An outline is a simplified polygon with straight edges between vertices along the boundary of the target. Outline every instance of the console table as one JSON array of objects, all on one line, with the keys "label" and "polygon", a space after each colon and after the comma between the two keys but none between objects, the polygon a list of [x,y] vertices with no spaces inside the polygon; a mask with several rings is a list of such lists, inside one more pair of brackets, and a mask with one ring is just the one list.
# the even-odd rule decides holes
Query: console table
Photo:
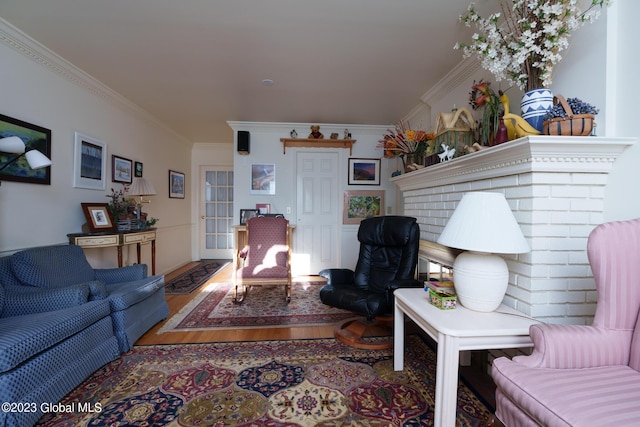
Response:
[{"label": "console table", "polygon": [[434,427],[455,427],[456,420],[459,352],[465,350],[474,350],[531,347],[533,344],[529,336],[529,327],[539,322],[503,304],[494,312],[486,313],[469,310],[459,304],[454,310],[441,310],[430,304],[427,299],[427,294],[423,289],[405,288],[395,290],[394,333],[394,370],[398,371],[403,370],[404,358],[404,316],[409,317],[437,343],[436,384],[434,421]]},{"label": "console table", "polygon": [[150,230],[123,232],[107,232],[85,233],[76,233],[68,234],[69,243],[85,248],[94,248],[117,247],[118,267],[123,267],[123,260],[122,247],[126,245],[136,244],[137,248],[137,263],[141,264],[141,245],[151,242],[152,275],[155,275],[156,264],[155,261],[156,248],[155,243],[156,237],[156,233],[154,229],[148,229]]}]

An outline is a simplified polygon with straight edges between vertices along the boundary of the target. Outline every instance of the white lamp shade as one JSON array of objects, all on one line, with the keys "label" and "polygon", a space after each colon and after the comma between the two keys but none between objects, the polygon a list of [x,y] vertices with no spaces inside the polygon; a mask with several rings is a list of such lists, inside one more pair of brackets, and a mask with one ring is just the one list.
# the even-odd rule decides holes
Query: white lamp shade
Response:
[{"label": "white lamp shade", "polygon": [[50,166],[52,162],[44,154],[37,150],[29,150],[25,155],[30,167],[34,170]]},{"label": "white lamp shade", "polygon": [[153,195],[157,194],[151,182],[143,178],[134,178],[132,183],[128,191],[129,195],[134,196],[142,196]]},{"label": "white lamp shade", "polygon": [[531,250],[505,198],[501,193],[491,192],[471,192],[465,194],[459,203],[451,217],[448,221],[437,242],[443,245],[459,249],[490,253],[512,254],[525,253]]},{"label": "white lamp shade", "polygon": [[4,138],[0,139],[0,152],[10,153],[17,154],[21,154],[25,152],[25,145],[23,141],[19,137],[15,136],[11,136]]},{"label": "white lamp shade", "polygon": [[530,248],[505,198],[501,193],[489,192],[471,192],[464,195],[438,239],[438,243],[451,247],[471,251],[460,253],[453,264],[453,278],[456,291],[460,304],[469,309],[482,312],[491,312],[498,308],[502,302],[508,286],[509,273],[506,261],[494,253],[513,254],[529,252]]}]

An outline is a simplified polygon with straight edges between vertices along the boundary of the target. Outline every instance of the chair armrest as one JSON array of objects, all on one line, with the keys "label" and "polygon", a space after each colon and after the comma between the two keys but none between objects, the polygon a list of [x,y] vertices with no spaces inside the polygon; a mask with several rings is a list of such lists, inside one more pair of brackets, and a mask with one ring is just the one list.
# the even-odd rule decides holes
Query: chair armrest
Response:
[{"label": "chair armrest", "polygon": [[63,287],[49,288],[43,288],[24,286],[5,286],[5,300],[1,316],[2,318],[54,311],[77,306],[89,302],[90,287],[88,283],[82,283]]},{"label": "chair armrest", "polygon": [[538,324],[530,326],[530,335],[534,345],[534,350],[530,356],[519,356],[512,358],[516,362],[534,368],[571,369],[589,368],[599,366],[628,365],[629,359],[632,330],[611,330],[590,326],[574,325]]},{"label": "chair armrest", "polygon": [[136,264],[134,265],[116,268],[102,269],[95,269],[95,275],[97,280],[101,280],[107,284],[119,283],[133,281],[143,279],[147,277],[147,264]]},{"label": "chair armrest", "polygon": [[349,269],[325,269],[321,271],[320,270],[319,275],[327,279],[327,285],[332,285],[334,286],[342,284],[353,284],[354,280],[354,272]]}]

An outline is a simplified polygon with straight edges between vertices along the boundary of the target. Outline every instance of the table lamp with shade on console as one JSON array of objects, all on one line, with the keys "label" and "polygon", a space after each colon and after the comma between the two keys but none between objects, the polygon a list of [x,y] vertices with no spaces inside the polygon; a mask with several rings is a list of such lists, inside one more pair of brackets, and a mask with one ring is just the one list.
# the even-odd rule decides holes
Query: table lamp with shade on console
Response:
[{"label": "table lamp with shade on console", "polygon": [[505,260],[497,254],[517,254],[530,252],[530,248],[504,196],[496,192],[469,192],[463,196],[437,241],[439,244],[467,251],[456,256],[453,267],[453,279],[456,292],[460,304],[469,309],[482,312],[492,312],[500,306],[508,286],[509,272]]},{"label": "table lamp with shade on console", "polygon": [[30,168],[35,170],[43,168],[51,165],[51,160],[38,150],[34,149],[27,149],[25,144],[22,139],[16,136],[10,136],[0,139],[0,152],[14,154],[18,154],[17,156],[7,162],[3,165],[0,165],[0,172],[10,165],[14,163],[24,155]]},{"label": "table lamp with shade on console", "polygon": [[129,196],[139,196],[139,200],[136,200],[136,217],[138,221],[144,219],[142,215],[141,209],[143,203],[151,203],[151,200],[144,200],[142,196],[149,196],[157,194],[151,182],[141,177],[139,178],[134,178],[132,183],[129,188],[127,192]]}]

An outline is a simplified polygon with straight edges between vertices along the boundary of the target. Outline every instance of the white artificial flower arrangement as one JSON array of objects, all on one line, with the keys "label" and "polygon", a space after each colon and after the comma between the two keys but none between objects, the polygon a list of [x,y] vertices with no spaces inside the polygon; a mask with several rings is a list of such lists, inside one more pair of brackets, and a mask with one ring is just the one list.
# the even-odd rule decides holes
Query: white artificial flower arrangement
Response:
[{"label": "white artificial flower arrangement", "polygon": [[587,22],[594,22],[599,15],[601,8],[609,5],[612,0],[505,0],[500,2],[501,12],[492,13],[488,18],[481,18],[476,11],[474,2],[470,4],[466,15],[461,15],[459,20],[468,27],[475,26],[478,32],[474,34],[470,44],[457,43],[453,49],[462,49],[465,58],[476,54],[481,61],[482,67],[491,72],[498,81],[505,79],[510,81],[521,89],[527,91],[540,88],[549,88],[551,84],[553,68],[562,58],[560,53],[568,47],[570,34]]}]

